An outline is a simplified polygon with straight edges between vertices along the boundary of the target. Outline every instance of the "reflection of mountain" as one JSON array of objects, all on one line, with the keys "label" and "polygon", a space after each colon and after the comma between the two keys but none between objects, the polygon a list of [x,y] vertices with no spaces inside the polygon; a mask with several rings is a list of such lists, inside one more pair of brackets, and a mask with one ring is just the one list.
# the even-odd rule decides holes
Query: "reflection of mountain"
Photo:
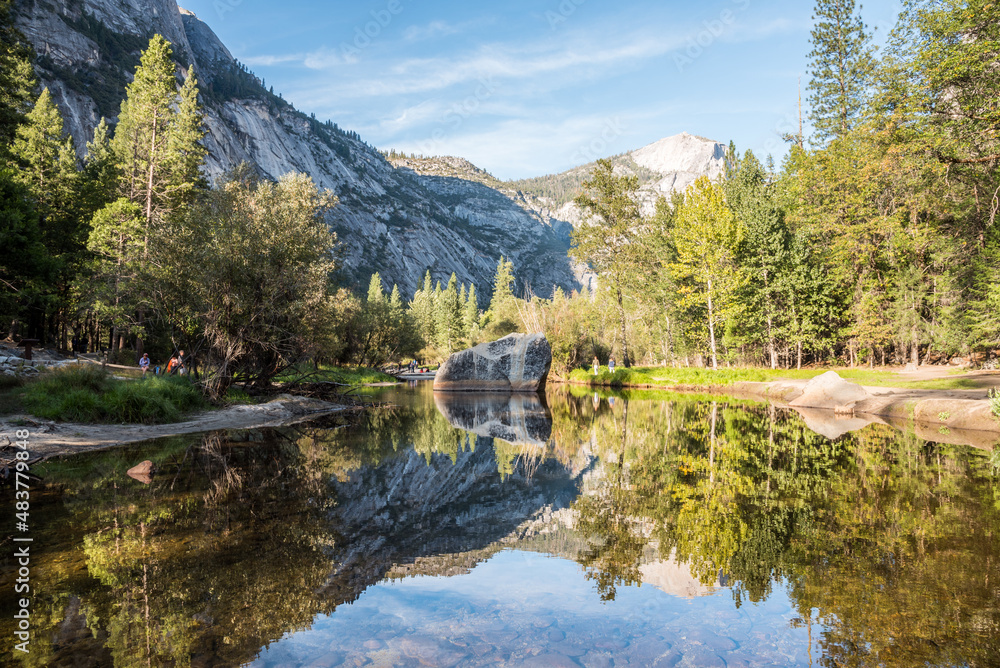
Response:
[{"label": "reflection of mountain", "polygon": [[437,408],[452,426],[471,432],[479,436],[500,439],[516,445],[529,445],[544,448],[551,436],[552,419],[536,394],[434,393],[434,400]]},{"label": "reflection of mountain", "polygon": [[718,586],[710,586],[702,584],[692,573],[689,565],[676,559],[672,554],[670,559],[663,559],[646,562],[639,567],[643,583],[654,586],[666,593],[675,596],[685,598],[692,598],[709,595],[718,590]]},{"label": "reflection of mountain", "polygon": [[[381,580],[393,567],[437,555],[453,555],[486,549],[513,533],[527,520],[569,507],[579,494],[578,482],[566,467],[551,459],[517,465],[511,473],[502,479],[493,448],[480,444],[476,449],[459,452],[454,459],[436,454],[428,461],[415,451],[408,451],[377,466],[365,466],[352,473],[346,482],[333,482],[338,502],[335,514],[340,534],[347,539],[334,551],[335,567],[327,589],[338,600],[351,601],[368,586]],[[449,564],[457,560],[468,567],[474,564],[453,556],[444,558]]]}]

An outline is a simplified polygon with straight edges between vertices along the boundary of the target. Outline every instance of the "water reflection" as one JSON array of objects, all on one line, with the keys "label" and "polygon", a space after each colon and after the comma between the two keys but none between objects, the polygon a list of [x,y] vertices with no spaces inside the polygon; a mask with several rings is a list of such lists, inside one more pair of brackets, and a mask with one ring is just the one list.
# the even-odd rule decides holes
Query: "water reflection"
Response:
[{"label": "water reflection", "polygon": [[[33,495],[33,653],[3,658],[19,665],[338,665],[344,663],[606,665],[612,662],[754,665],[996,665],[1000,660],[1000,490],[986,455],[966,447],[932,444],[878,423],[830,439],[813,432],[797,414],[765,406],[660,395],[549,392],[546,404],[436,405],[428,386],[381,394],[387,408],[292,428],[180,438],[50,463],[40,472],[48,484]],[[159,470],[148,487],[128,478],[125,470],[146,458]],[[12,603],[4,597],[0,633],[12,638]],[[13,587],[13,563],[6,556],[0,587]]]},{"label": "water reflection", "polygon": [[435,406],[451,425],[483,437],[500,439],[516,446],[546,447],[551,435],[552,421],[538,394],[509,394],[434,392]]}]

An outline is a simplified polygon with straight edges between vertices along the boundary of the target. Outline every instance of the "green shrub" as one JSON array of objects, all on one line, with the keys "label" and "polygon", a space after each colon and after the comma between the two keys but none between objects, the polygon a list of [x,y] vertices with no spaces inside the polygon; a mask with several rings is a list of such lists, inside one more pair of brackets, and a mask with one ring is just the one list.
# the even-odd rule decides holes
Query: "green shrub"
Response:
[{"label": "green shrub", "polygon": [[130,423],[154,424],[179,421],[188,412],[205,407],[205,402],[200,392],[184,377],[152,377],[135,381],[114,379],[99,367],[80,365],[46,373],[28,386],[23,398],[24,404],[29,412],[36,416],[52,420],[95,423]]}]

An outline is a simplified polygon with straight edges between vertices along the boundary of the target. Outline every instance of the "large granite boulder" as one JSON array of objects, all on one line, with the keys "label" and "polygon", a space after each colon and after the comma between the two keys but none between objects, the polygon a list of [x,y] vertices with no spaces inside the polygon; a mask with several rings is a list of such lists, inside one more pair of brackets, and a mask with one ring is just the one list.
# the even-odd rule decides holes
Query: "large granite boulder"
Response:
[{"label": "large granite boulder", "polygon": [[435,406],[451,425],[483,437],[496,438],[516,445],[545,446],[551,435],[552,421],[548,411],[537,395],[522,393],[495,394],[491,393],[458,393],[448,392],[434,394]]},{"label": "large granite boulder", "polygon": [[434,391],[533,392],[543,391],[551,363],[551,347],[543,334],[512,334],[495,341],[478,345],[473,348],[452,354],[438,370],[434,382]]},{"label": "large granite boulder", "polygon": [[870,396],[862,386],[845,380],[833,370],[811,379],[806,385],[802,394],[789,403],[793,407],[831,409],[837,412],[846,413],[853,412],[854,406]]}]

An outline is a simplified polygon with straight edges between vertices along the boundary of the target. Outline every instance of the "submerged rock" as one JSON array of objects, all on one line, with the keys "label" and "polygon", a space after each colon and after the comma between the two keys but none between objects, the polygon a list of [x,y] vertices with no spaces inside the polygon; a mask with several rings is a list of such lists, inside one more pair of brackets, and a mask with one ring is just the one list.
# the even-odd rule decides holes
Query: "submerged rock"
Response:
[{"label": "submerged rock", "polygon": [[500,439],[516,445],[528,445],[544,447],[551,436],[552,422],[551,417],[537,395],[525,394],[514,394],[456,393],[435,393],[435,403],[438,409],[451,425],[480,436]]},{"label": "submerged rock", "polygon": [[155,473],[155,469],[154,465],[151,461],[147,460],[131,468],[127,472],[128,476],[146,485],[151,484],[153,474]]},{"label": "submerged rock", "polygon": [[538,392],[543,390],[551,364],[551,348],[544,334],[512,334],[495,341],[481,344],[473,348],[452,354],[438,370],[434,383],[434,390],[456,391],[509,392]]}]

